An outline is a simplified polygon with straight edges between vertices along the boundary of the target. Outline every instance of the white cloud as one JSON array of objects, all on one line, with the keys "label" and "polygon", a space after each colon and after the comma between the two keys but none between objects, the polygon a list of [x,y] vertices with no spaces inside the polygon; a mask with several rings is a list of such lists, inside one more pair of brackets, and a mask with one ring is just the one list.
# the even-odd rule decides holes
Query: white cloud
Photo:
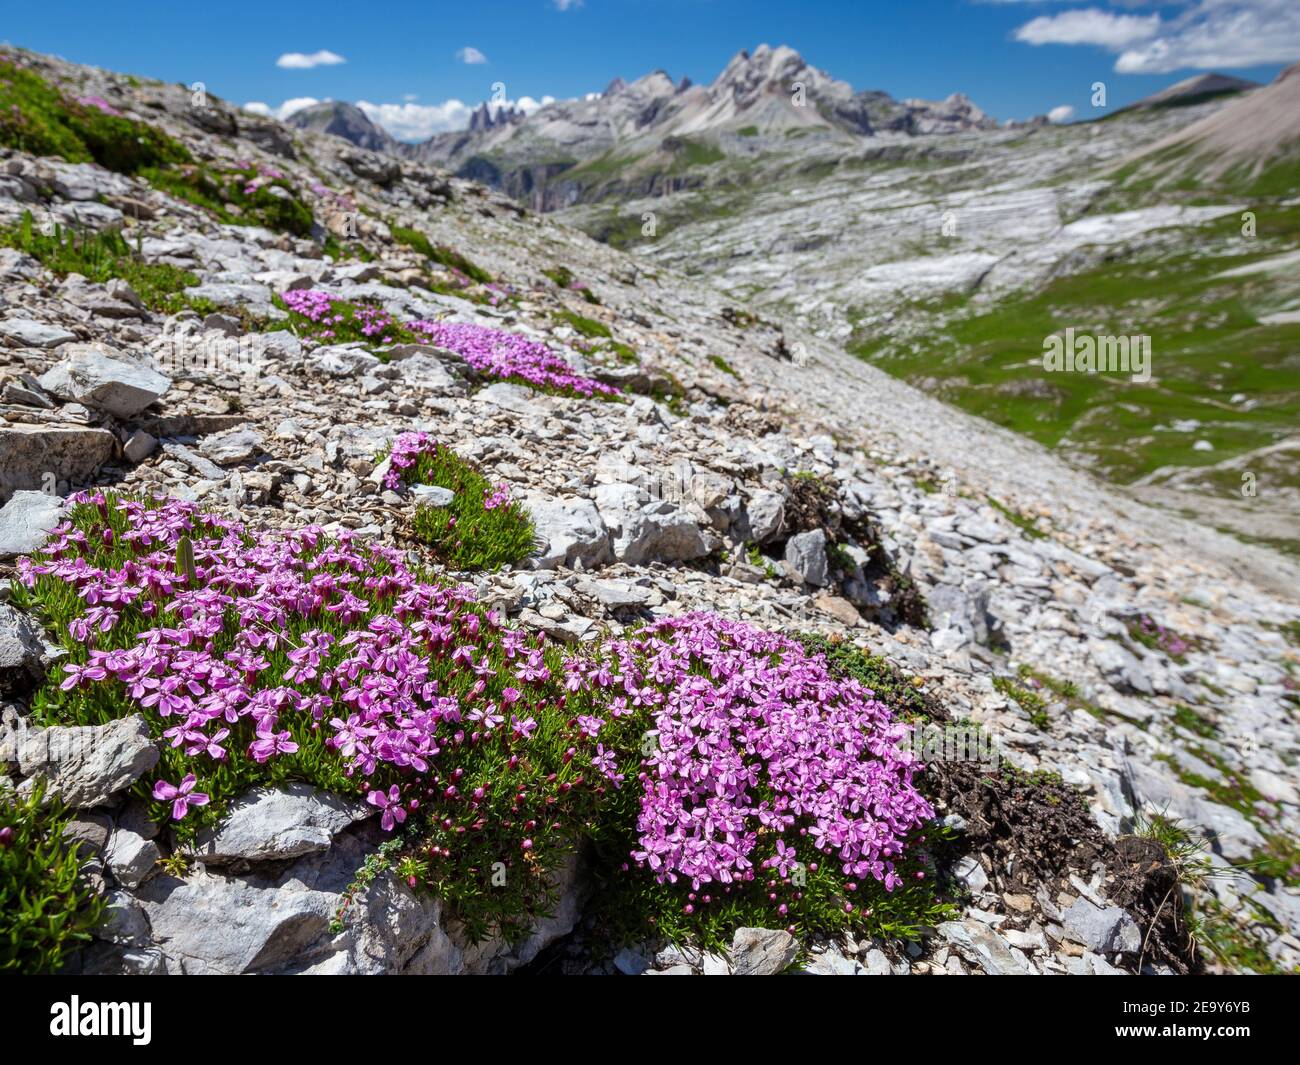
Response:
[{"label": "white cloud", "polygon": [[[397,139],[409,141],[425,140],[439,133],[467,128],[473,111],[477,105],[468,104],[458,99],[450,99],[440,104],[422,105],[408,101],[400,104],[357,101],[357,105],[372,121],[381,126]],[[544,95],[539,99],[528,96],[489,104],[494,114],[499,109],[516,108],[528,115],[556,99],[550,95]]]},{"label": "white cloud", "polygon": [[1069,105],[1060,105],[1050,110],[1047,114],[1049,121],[1056,123],[1060,123],[1068,121],[1074,115],[1074,108]]},{"label": "white cloud", "polygon": [[1150,38],[1159,30],[1161,21],[1158,14],[1147,16],[1120,15],[1093,8],[1087,8],[1038,17],[1019,27],[1014,34],[1016,40],[1036,46],[1047,44],[1093,44],[1116,50]]},{"label": "white cloud", "polygon": [[583,0],[552,0],[556,9],[562,12],[582,7],[583,5]]},{"label": "white cloud", "polygon": [[286,100],[277,107],[272,108],[264,102],[254,101],[246,103],[243,109],[252,113],[282,120],[297,111],[320,102],[317,98],[309,97],[300,97]]},{"label": "white cloud", "polygon": [[456,58],[467,65],[471,65],[486,64],[488,61],[486,55],[477,48],[470,46],[464,46],[456,52]]},{"label": "white cloud", "polygon": [[[360,100],[356,104],[370,119],[397,139],[409,141],[425,140],[439,133],[467,128],[475,106],[456,99],[449,99],[440,104],[426,105],[417,104],[415,94],[405,94],[402,103],[376,103]],[[286,100],[275,108],[262,101],[251,101],[243,105],[245,111],[282,120],[297,111],[322,101],[312,97],[300,97]],[[528,115],[555,101],[555,97],[548,94],[539,99],[529,96],[489,104],[494,114],[499,109],[517,109]]]},{"label": "white cloud", "polygon": [[[1095,45],[1117,55],[1113,68],[1120,73],[1163,74],[1186,69],[1230,69],[1296,61],[1300,56],[1300,5],[1294,0],[1171,0],[1172,13],[1143,15],[1120,14],[1093,7],[1040,16],[1020,26],[1014,33],[1015,39],[1033,45],[1054,44]],[[1130,8],[1154,5],[1146,0],[1111,0],[1111,6]]]},{"label": "white cloud", "polygon": [[546,105],[555,102],[556,98],[550,95],[543,95],[540,100],[527,96],[520,97],[518,101],[505,101],[504,107],[514,107],[529,115]]},{"label": "white cloud", "polygon": [[374,122],[381,126],[394,137],[401,140],[424,140],[438,133],[466,128],[473,108],[458,99],[450,99],[440,104],[432,105],[423,105],[411,102],[377,104],[366,101],[357,101],[357,106]]},{"label": "white cloud", "polygon": [[1122,73],[1166,73],[1186,68],[1205,69],[1239,68],[1275,63],[1288,63],[1300,58],[1300,5],[1293,0],[1202,0],[1155,39],[1125,50],[1116,60],[1115,70]]},{"label": "white cloud", "polygon": [[329,50],[320,50],[313,53],[292,52],[283,54],[276,60],[276,65],[281,68],[288,69],[309,69],[319,66],[330,66],[346,63],[345,58]]}]

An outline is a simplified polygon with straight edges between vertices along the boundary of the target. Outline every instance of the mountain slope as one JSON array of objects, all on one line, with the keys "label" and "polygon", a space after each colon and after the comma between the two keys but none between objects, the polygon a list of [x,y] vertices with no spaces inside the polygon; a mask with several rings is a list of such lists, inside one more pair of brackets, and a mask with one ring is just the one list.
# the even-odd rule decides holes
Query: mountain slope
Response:
[{"label": "mountain slope", "polygon": [[[64,155],[22,148],[33,127],[5,125],[0,200],[0,499],[0,565],[39,577],[12,557],[38,551],[63,514],[56,493],[82,488],[177,498],[181,521],[124,535],[141,511],[90,501],[37,564],[65,564],[70,584],[49,591],[54,612],[94,606],[85,627],[57,633],[75,666],[42,681],[42,625],[22,586],[4,586],[0,737],[4,773],[24,789],[46,772],[86,806],[78,831],[103,853],[91,884],[132,920],[103,927],[71,963],[84,972],[334,973],[510,971],[565,934],[564,971],[610,972],[599,902],[576,861],[555,867],[558,909],[472,947],[437,885],[487,907],[507,898],[440,863],[522,824],[506,751],[529,749],[530,711],[551,723],[562,796],[602,720],[567,721],[570,694],[534,706],[504,682],[548,662],[565,682],[601,672],[579,656],[653,623],[702,612],[811,642],[819,657],[922,726],[925,786],[953,839],[899,892],[882,896],[862,877],[854,937],[808,941],[797,964],[811,971],[1078,973],[1295,968],[1300,914],[1293,841],[1300,826],[1295,709],[1300,572],[1287,560],[1119,491],[1032,441],[946,405],[769,309],[758,315],[723,293],[717,281],[619,251],[485,188],[417,163],[367,154],[334,136],[250,120],[218,101],[196,116],[188,90],[4,49],[0,94],[42,83],[47,114],[65,119]],[[343,771],[322,732],[370,753],[362,717],[393,703],[402,727],[373,744],[380,754],[440,713],[448,724],[440,750],[417,749],[393,787],[486,743],[495,761],[481,796],[441,781],[407,807]],[[418,532],[446,509],[505,496],[527,510],[536,536],[516,565],[460,569]],[[1137,823],[1168,816],[1240,874],[1188,884],[1202,951],[1170,920],[1168,884],[1145,879],[1160,845],[1128,836]],[[621,920],[638,954],[700,968],[688,881],[641,884]],[[183,700],[204,691],[202,722],[118,681],[122,656],[86,668],[85,644],[137,635],[102,630],[125,599],[161,616],[139,689]],[[420,430],[481,473],[421,498],[383,457],[399,435]],[[270,575],[276,597],[312,611],[310,642],[291,648],[270,597],[235,604],[199,582],[232,568],[231,597]],[[433,610],[414,596],[368,618],[401,562],[456,590]],[[295,536],[273,559],[237,534],[211,548],[183,515],[187,501],[256,536]],[[155,827],[189,797],[211,799],[199,843]],[[84,552],[122,551],[122,569],[76,594]],[[239,616],[230,674],[214,675],[223,643],[190,632]],[[681,954],[659,953],[656,899],[690,936]],[[550,857],[514,834],[508,888]],[[1087,144],[1077,130],[1028,135],[1045,160]],[[549,371],[620,390],[601,399],[532,376],[543,356]],[[867,179],[897,202],[917,175],[884,165]],[[80,724],[76,759],[60,758],[48,722]],[[325,658],[335,703],[299,699]],[[652,692],[610,675],[620,714]],[[476,659],[470,647],[511,627],[518,644]],[[392,869],[378,848],[400,821],[407,840]],[[1017,219],[1039,194],[1010,188],[1002,217]],[[805,177],[804,207],[845,192]],[[1015,155],[960,175],[981,196],[988,176]],[[641,873],[621,852],[597,882]],[[763,705],[790,706],[783,685],[765,685]],[[112,758],[112,779],[74,778]],[[538,799],[537,838],[548,832],[552,808]],[[763,911],[778,942],[787,919]],[[281,565],[311,560],[311,577]],[[421,639],[392,643],[412,623]]]},{"label": "mountain slope", "polygon": [[1192,179],[1197,185],[1216,184],[1233,187],[1244,193],[1282,195],[1300,179],[1300,63],[1284,69],[1271,84],[1162,139],[1131,159],[1124,172],[1126,178],[1175,187]]},{"label": "mountain slope", "polygon": [[1190,77],[1126,106],[1119,111],[1185,106],[1204,102],[1215,97],[1236,94],[1260,88],[1259,83],[1245,79],[1213,73],[1205,73]]}]

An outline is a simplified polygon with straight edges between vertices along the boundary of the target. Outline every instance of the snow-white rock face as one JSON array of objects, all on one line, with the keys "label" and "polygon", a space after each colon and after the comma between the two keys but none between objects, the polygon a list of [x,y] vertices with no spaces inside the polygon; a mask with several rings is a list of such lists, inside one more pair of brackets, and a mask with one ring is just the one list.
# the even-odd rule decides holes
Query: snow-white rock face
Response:
[{"label": "snow-white rock face", "polygon": [[[940,227],[943,204],[957,203],[959,242],[936,258],[955,287],[1008,257],[997,217],[1024,241],[1107,241],[1107,224],[1072,217],[1082,186],[1043,184],[1089,150],[1088,131],[1034,132],[1014,171],[940,164],[957,188],[915,187],[885,170],[791,180],[708,240],[666,229],[655,248],[631,257],[484,189],[408,159],[371,179],[338,137],[298,130],[289,159],[263,119],[218,135],[188,116],[188,92],[40,58],[38,67],[160,123],[202,157],[257,159],[309,190],[322,227],[341,197],[366,207],[353,220],[368,262],[328,262],[320,241],[224,223],[135,179],[12,152],[0,181],[0,224],[56,219],[73,204],[114,204],[144,261],[186,268],[224,307],[168,313],[134,307],[120,290],[73,303],[52,273],[17,256],[0,256],[0,294],[7,317],[44,327],[9,330],[0,342],[0,496],[101,486],[183,497],[260,529],[318,524],[403,549],[415,499],[385,489],[376,461],[399,432],[424,429],[508,486],[534,515],[538,544],[529,562],[494,573],[456,574],[514,622],[572,647],[654,618],[707,609],[772,629],[837,636],[887,660],[995,742],[1003,764],[1055,772],[1080,789],[1099,828],[1114,837],[1144,811],[1179,816],[1220,866],[1242,864],[1300,831],[1293,633],[1300,574],[1292,561],[1100,483],[1034,444],[958,411],[865,363],[798,321],[835,322],[849,299],[887,301],[925,290],[925,272],[877,269],[923,258],[905,241]],[[306,789],[259,790],[242,798],[181,874],[172,833],[150,825],[128,791],[157,762],[159,735],[135,717],[97,728],[40,731],[29,719],[32,688],[55,663],[39,639],[39,619],[0,618],[0,775],[23,787],[43,775],[73,804],[113,918],[77,963],[88,972],[467,972],[511,970],[578,925],[585,881],[577,868],[562,871],[559,909],[521,945],[463,943],[438,902],[382,876],[357,901],[341,933],[329,930],[349,883],[383,834],[349,805]],[[962,914],[911,955],[871,941],[823,945],[807,961],[816,972],[1107,972],[1131,964],[1132,930],[1109,897],[1105,868],[1087,869],[1043,899],[1005,890],[1004,869],[969,860]],[[394,350],[393,358],[251,327],[247,313],[303,278],[335,294],[369,298],[395,315],[491,325],[541,340],[573,366],[625,382],[624,402],[582,400],[489,380],[432,344]],[[1279,878],[1215,877],[1203,889],[1279,969],[1300,964],[1300,897]],[[514,297],[494,305],[431,289],[425,256],[391,239],[390,224],[416,227],[510,286]],[[85,342],[147,361],[170,384],[102,378],[133,401],[106,403],[99,387],[67,395],[39,383]],[[766,971],[789,963],[785,939],[745,931],[728,957],[645,948],[622,962],[641,971]],[[24,494],[0,526],[25,552],[48,533],[55,508]],[[1032,713],[1004,690],[1022,665],[1078,692],[1066,698],[1044,687],[1045,714]],[[1176,658],[1132,635],[1142,616],[1195,641]],[[580,335],[563,311],[603,323],[637,364]],[[996,160],[1024,130],[946,137],[955,150],[977,136]],[[673,272],[707,247],[704,264],[731,263],[705,279]],[[753,285],[773,299],[747,313],[726,294]],[[904,613],[908,587],[931,604],[928,621]],[[581,970],[602,964],[577,944],[566,958]],[[544,272],[567,266],[579,287],[562,287]],[[1126,220],[1143,231],[1169,220],[1159,213]],[[826,488],[825,510],[809,506],[811,483]]]}]

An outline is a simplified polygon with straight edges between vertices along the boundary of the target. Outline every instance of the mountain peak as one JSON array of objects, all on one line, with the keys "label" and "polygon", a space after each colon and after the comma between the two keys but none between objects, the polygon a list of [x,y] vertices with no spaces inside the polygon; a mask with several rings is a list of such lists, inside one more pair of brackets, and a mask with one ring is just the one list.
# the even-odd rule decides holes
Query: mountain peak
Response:
[{"label": "mountain peak", "polygon": [[346,101],[327,100],[305,107],[294,112],[285,119],[286,123],[297,128],[332,134],[368,150],[390,150],[395,143],[388,133],[371,121],[362,109]]}]

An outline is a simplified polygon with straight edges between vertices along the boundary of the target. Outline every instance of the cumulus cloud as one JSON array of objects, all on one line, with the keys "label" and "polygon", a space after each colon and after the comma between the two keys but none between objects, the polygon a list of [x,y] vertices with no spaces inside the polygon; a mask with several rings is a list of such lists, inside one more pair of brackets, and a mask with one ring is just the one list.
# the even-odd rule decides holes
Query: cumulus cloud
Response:
[{"label": "cumulus cloud", "polygon": [[320,50],[313,53],[292,52],[283,54],[276,60],[277,67],[288,69],[309,69],[319,66],[329,66],[342,64],[347,61],[344,57],[328,50]]},{"label": "cumulus cloud", "polygon": [[1291,0],[1202,0],[1157,37],[1125,50],[1117,59],[1115,69],[1122,73],[1166,73],[1185,68],[1202,69],[1244,67],[1274,63],[1289,63],[1300,57],[1300,5]]},{"label": "cumulus cloud", "polygon": [[1116,50],[1150,38],[1159,30],[1161,20],[1159,15],[1141,16],[1117,14],[1093,8],[1088,8],[1037,17],[1019,27],[1014,34],[1016,40],[1033,45],[1056,44],[1093,44]]},{"label": "cumulus cloud", "polygon": [[317,98],[309,97],[290,98],[273,108],[264,102],[258,101],[249,102],[244,105],[243,109],[252,113],[282,120],[297,111],[320,102]]},{"label": "cumulus cloud", "polygon": [[[1123,14],[1094,7],[1039,16],[1020,26],[1014,33],[1015,39],[1033,45],[1057,44],[1098,46],[1117,55],[1113,68],[1120,73],[1163,74],[1185,69],[1228,69],[1291,62],[1300,57],[1300,5],[1291,0],[1175,0],[1169,6],[1175,9],[1164,17],[1156,13],[1148,15]],[[1133,7],[1150,6],[1142,0],[1112,0],[1111,6]]]},{"label": "cumulus cloud", "polygon": [[[402,103],[375,103],[359,99],[356,104],[371,120],[400,141],[422,141],[440,133],[467,128],[475,106],[454,98],[439,104],[424,105],[416,103],[416,94],[404,94]],[[322,101],[312,97],[299,97],[286,100],[275,107],[261,101],[251,101],[242,105],[245,111],[282,120],[297,111]],[[494,114],[500,109],[516,109],[530,116],[542,107],[555,101],[555,97],[548,94],[539,99],[528,96],[488,104]]]},{"label": "cumulus cloud", "polygon": [[1060,123],[1068,121],[1074,115],[1074,108],[1069,105],[1060,105],[1050,110],[1047,114],[1049,121],[1056,123]]},{"label": "cumulus cloud", "polygon": [[[471,115],[476,106],[457,99],[450,99],[440,104],[422,105],[409,101],[399,104],[358,101],[357,106],[373,121],[399,140],[421,141],[440,133],[468,128]],[[494,114],[500,109],[517,109],[529,115],[556,99],[550,95],[544,95],[539,99],[528,96],[488,104]]]},{"label": "cumulus cloud", "polygon": [[488,61],[486,55],[477,48],[470,46],[464,46],[456,52],[456,58],[467,65],[471,65],[486,64]]}]

